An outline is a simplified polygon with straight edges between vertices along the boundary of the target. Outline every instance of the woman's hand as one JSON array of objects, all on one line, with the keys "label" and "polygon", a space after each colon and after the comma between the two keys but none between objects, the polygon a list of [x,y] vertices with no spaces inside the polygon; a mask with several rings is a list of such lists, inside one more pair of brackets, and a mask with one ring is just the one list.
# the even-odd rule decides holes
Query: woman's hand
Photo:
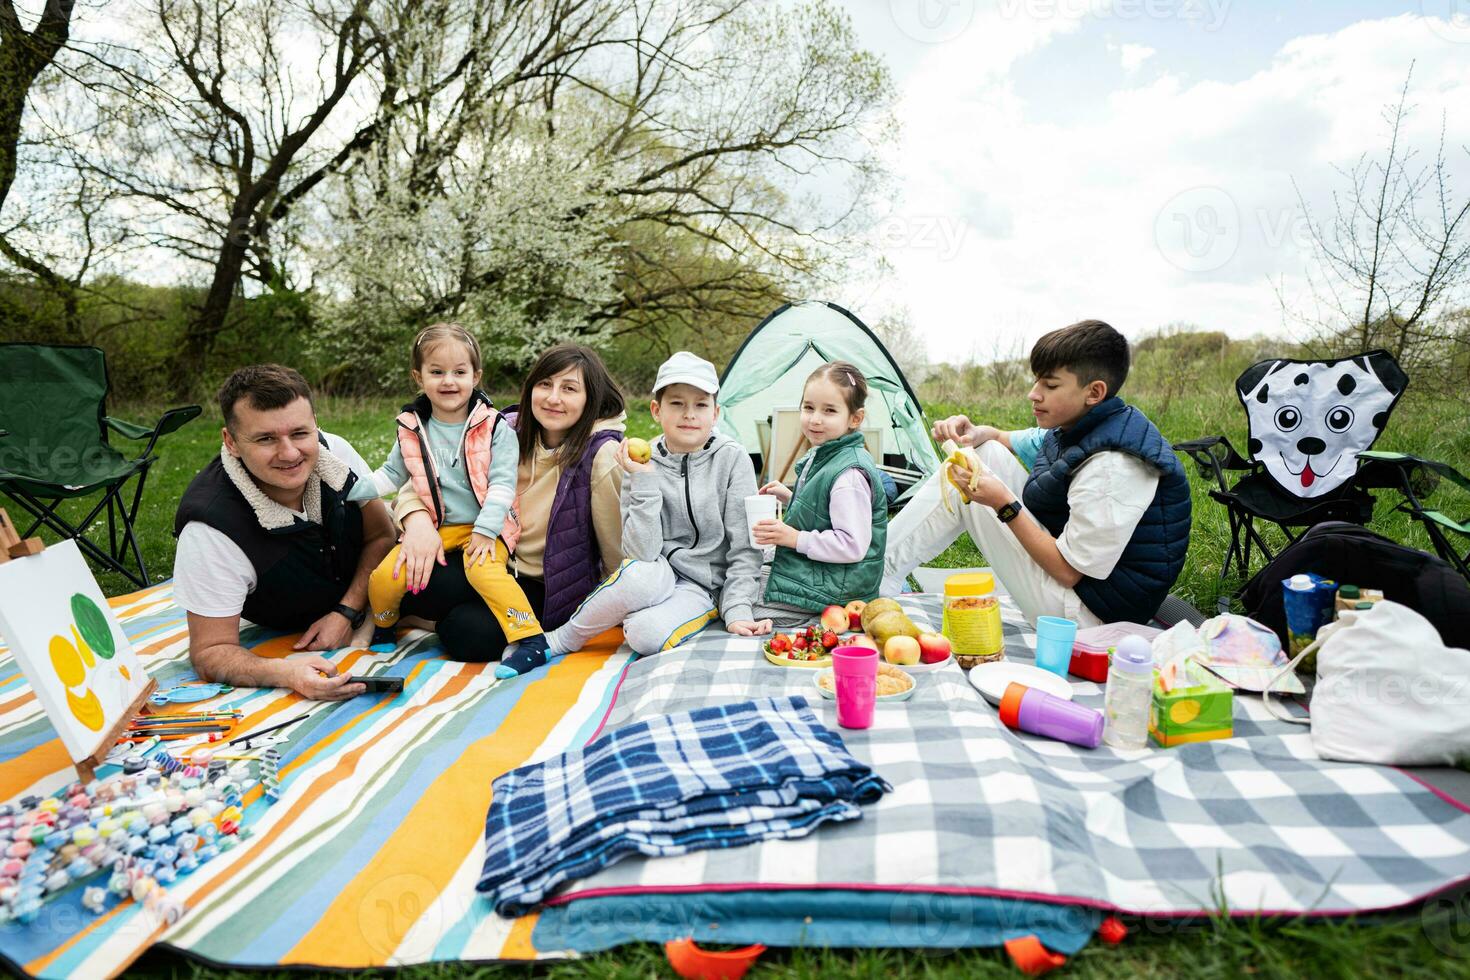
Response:
[{"label": "woman's hand", "polygon": [[421,511],[407,515],[397,561],[394,566],[393,577],[396,581],[401,571],[405,574],[409,593],[417,593],[426,588],[433,566],[447,564],[441,539],[427,512]]},{"label": "woman's hand", "polygon": [[741,636],[754,636],[767,634],[773,631],[773,622],[770,618],[758,621],[742,620],[733,621],[725,625],[728,633]]},{"label": "woman's hand", "polygon": [[755,543],[761,547],[773,545],[795,549],[799,538],[799,531],[779,520],[771,518],[767,518],[756,523],[753,529]]},{"label": "woman's hand", "polygon": [[789,504],[793,494],[791,490],[778,481],[772,481],[759,488],[758,493],[775,496],[781,501],[783,505]]}]

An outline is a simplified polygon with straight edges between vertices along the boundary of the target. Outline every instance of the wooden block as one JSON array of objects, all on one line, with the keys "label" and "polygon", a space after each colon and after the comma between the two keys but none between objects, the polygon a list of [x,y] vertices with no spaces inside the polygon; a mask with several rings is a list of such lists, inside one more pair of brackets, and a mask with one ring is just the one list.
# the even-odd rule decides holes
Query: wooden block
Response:
[{"label": "wooden block", "polygon": [[8,549],[9,558],[19,558],[39,554],[45,549],[43,541],[39,538],[33,537],[12,545]]}]

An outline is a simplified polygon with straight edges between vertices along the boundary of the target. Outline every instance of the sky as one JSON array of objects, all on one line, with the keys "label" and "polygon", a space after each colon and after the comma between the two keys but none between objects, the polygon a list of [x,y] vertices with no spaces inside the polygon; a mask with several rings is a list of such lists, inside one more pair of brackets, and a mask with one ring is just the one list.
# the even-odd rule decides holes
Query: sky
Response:
[{"label": "sky", "polygon": [[1470,182],[1470,0],[1371,3],[1352,0],[846,0],[860,44],[884,57],[894,75],[901,135],[885,152],[894,178],[894,200],[869,234],[892,270],[885,277],[856,277],[834,296],[870,322],[905,310],[934,363],[1020,354],[1046,330],[1091,317],[1106,319],[1132,338],[1175,321],[1239,336],[1300,333],[1298,314],[1316,311],[1308,279],[1313,253],[1298,190],[1317,219],[1331,214],[1333,193],[1348,186],[1339,171],[1387,147],[1384,107],[1395,102],[1413,65],[1405,142],[1428,164],[1443,132],[1462,201]]}]

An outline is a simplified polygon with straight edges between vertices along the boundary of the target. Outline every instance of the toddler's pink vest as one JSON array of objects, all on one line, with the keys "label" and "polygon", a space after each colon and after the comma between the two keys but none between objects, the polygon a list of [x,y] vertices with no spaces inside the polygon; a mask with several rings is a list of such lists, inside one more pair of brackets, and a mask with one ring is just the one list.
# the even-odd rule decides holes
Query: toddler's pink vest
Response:
[{"label": "toddler's pink vest", "polygon": [[[483,505],[488,489],[494,427],[498,424],[506,424],[482,393],[477,391],[473,399],[463,436],[463,454],[471,486],[477,501]],[[442,508],[432,462],[425,450],[421,415],[410,405],[397,418],[399,447],[415,493],[429,505],[429,513],[437,528],[442,520]],[[514,552],[521,533],[517,500],[509,509],[500,535],[510,552]]]}]

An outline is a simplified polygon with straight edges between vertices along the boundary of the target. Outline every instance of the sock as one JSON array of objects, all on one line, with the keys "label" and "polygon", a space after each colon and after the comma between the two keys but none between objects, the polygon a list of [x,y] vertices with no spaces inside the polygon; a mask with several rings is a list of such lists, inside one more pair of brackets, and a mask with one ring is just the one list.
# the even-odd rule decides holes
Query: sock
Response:
[{"label": "sock", "polygon": [[396,627],[374,627],[374,629],[369,649],[375,652],[390,652],[396,648],[397,644]]},{"label": "sock", "polygon": [[501,663],[496,667],[495,676],[502,679],[518,676],[560,658],[561,654],[550,649],[546,634],[542,633],[520,640],[513,652],[503,656]]}]

